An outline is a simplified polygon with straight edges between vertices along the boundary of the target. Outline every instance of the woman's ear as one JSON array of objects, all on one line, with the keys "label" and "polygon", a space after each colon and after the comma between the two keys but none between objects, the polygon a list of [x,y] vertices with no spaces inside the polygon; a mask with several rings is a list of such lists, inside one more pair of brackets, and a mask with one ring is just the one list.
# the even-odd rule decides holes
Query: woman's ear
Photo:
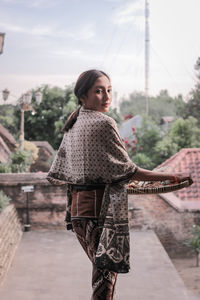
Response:
[{"label": "woman's ear", "polygon": [[82,104],[83,106],[85,104],[86,100],[86,96],[84,94],[80,99],[80,101]]}]

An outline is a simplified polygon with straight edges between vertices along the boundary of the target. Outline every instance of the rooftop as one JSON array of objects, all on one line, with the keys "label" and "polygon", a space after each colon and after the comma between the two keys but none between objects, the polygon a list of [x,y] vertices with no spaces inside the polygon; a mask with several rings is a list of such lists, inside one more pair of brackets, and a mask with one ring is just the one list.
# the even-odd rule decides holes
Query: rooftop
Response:
[{"label": "rooftop", "polygon": [[[156,168],[157,169],[162,169],[163,171],[176,173],[177,172],[190,172],[194,183],[188,187],[169,194],[173,194],[173,201],[175,204],[175,198],[181,207],[190,210],[200,210],[200,148],[186,148],[182,149],[170,158]],[[182,204],[179,202],[182,201]]]}]

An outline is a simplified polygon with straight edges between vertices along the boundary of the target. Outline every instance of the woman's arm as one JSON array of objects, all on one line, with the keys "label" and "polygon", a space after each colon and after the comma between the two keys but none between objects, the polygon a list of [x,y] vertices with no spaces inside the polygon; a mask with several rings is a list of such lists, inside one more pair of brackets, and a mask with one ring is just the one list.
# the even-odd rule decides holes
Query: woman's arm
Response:
[{"label": "woman's arm", "polygon": [[138,168],[132,179],[134,180],[143,181],[160,181],[169,180],[172,182],[182,182],[186,180],[188,180],[192,181],[191,174],[187,173],[188,172],[180,173],[173,173],[157,172],[146,170],[147,169]]}]

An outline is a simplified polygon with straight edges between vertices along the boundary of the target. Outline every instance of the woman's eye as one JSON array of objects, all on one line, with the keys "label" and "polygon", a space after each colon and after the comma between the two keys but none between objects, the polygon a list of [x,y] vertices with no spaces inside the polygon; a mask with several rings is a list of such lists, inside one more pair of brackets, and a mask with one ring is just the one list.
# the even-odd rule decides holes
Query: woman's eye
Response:
[{"label": "woman's eye", "polygon": [[97,92],[95,93],[99,94],[103,91],[99,89],[95,91]]},{"label": "woman's eye", "polygon": [[108,93],[112,93],[112,89],[108,89],[107,91]]}]

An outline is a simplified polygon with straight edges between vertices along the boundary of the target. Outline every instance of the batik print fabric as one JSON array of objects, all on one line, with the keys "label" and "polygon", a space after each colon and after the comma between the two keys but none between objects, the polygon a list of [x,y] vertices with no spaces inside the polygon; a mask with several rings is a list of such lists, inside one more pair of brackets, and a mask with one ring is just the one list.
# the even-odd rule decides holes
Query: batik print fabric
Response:
[{"label": "batik print fabric", "polygon": [[48,178],[50,180],[57,180],[58,184],[64,182],[75,184],[82,184],[113,183],[114,181],[121,180],[129,175],[130,176],[135,172],[136,166],[130,159],[119,135],[116,123],[113,119],[100,112],[81,108],[77,121],[71,129],[65,134],[49,173]]},{"label": "batik print fabric", "polygon": [[79,241],[89,258],[92,263],[93,267],[92,274],[92,287],[93,291],[92,295],[91,300],[99,299],[100,300],[114,300],[116,281],[117,277],[117,273],[106,269],[102,269],[98,268],[94,262],[95,260],[95,256],[99,242],[99,239],[101,235],[101,229],[99,228],[97,220],[87,219],[73,219],[72,222],[74,231]]},{"label": "batik print fabric", "polygon": [[117,273],[127,273],[130,268],[129,256],[130,250],[130,242],[128,220],[128,201],[126,188],[124,183],[119,183],[112,186],[108,184],[105,189],[104,196],[102,204],[102,209],[99,218],[99,223],[102,228],[102,234],[101,234],[95,258],[95,263],[99,268],[112,270]]},{"label": "batik print fabric", "polygon": [[136,165],[131,161],[118,133],[117,125],[113,119],[100,112],[85,109],[81,108],[77,121],[74,125],[64,136],[56,157],[48,174],[47,179],[54,184],[60,184],[67,183],[68,190],[67,216],[66,220],[68,229],[71,228],[70,212],[71,194],[71,185],[79,185],[106,184],[99,220],[99,224],[102,228],[102,234],[97,252],[96,263],[100,267],[109,269],[119,273],[124,273],[129,271],[129,241],[128,218],[128,208],[127,195],[125,185],[133,176],[137,169]]}]

